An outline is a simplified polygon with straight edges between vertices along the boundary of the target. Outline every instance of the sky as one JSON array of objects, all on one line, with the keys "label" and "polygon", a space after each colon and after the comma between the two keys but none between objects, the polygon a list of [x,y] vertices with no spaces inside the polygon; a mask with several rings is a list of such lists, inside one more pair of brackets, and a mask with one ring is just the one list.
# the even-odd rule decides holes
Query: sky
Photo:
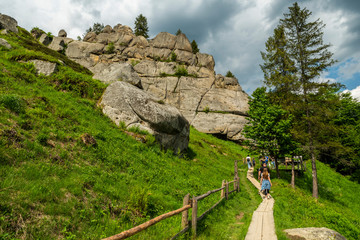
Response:
[{"label": "sky", "polygon": [[[259,66],[263,62],[260,52],[265,50],[265,43],[270,36],[284,14],[289,12],[288,8],[296,1],[290,0],[100,0],[0,0],[0,13],[8,15],[18,20],[18,25],[30,31],[34,26],[57,35],[60,29],[65,29],[69,37],[76,39],[95,23],[113,26],[119,23],[134,28],[135,19],[140,13],[147,17],[150,38],[154,38],[159,32],[167,32],[175,34],[179,28],[187,35],[190,41],[195,40],[198,44],[200,52],[213,55],[216,63],[215,68],[216,73],[225,74],[229,70],[236,76],[243,89],[250,95],[257,87],[263,86],[263,74]],[[338,62],[320,76],[320,80],[327,80],[339,82],[347,86],[342,90],[349,91],[360,100],[360,0],[298,0],[300,7],[305,7],[312,12],[311,21],[319,19],[325,23],[324,34],[324,44],[330,43],[333,56]]]}]

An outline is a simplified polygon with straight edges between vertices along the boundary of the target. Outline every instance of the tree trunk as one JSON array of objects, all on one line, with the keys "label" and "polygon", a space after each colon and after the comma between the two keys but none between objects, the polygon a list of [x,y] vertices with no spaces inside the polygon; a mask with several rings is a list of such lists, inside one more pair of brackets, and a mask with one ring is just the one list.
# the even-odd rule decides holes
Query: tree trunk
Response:
[{"label": "tree trunk", "polygon": [[[313,191],[312,196],[315,198],[319,198],[318,189],[317,171],[316,164],[316,160],[314,151],[311,145],[311,156],[312,170],[313,186]],[[312,138],[311,141],[312,143]]]},{"label": "tree trunk", "polygon": [[291,168],[292,166],[291,174],[292,172],[291,181],[291,185],[294,190],[295,188],[295,173],[294,160],[295,159],[291,158]]},{"label": "tree trunk", "polygon": [[275,167],[276,169],[277,178],[281,179],[280,178],[280,175],[278,165],[278,160],[277,156],[274,156]]}]

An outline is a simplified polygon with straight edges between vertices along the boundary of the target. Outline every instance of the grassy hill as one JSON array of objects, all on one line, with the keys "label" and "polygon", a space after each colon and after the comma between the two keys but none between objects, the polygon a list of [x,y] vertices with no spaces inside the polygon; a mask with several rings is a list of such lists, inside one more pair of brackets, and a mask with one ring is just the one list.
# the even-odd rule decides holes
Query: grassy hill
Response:
[{"label": "grassy hill", "polygon": [[[86,69],[38,43],[24,30],[20,28],[20,35],[0,35],[14,47],[10,50],[0,47],[0,239],[97,239],[114,235],[161,214],[181,207],[184,194],[198,195],[219,187],[223,179],[232,180],[234,161],[247,155],[247,151],[232,142],[227,142],[191,129],[189,151],[182,159],[169,152],[163,152],[152,137],[136,129],[130,130],[146,142],[139,142],[127,133],[122,126],[117,126],[106,117],[97,106],[97,102],[106,86],[93,78]],[[348,180],[323,164],[319,163],[320,200],[316,201],[311,197],[311,172],[297,178],[297,190],[292,190],[289,185],[289,175],[282,172],[282,179],[273,179],[273,195],[276,200],[274,213],[279,239],[285,239],[282,229],[309,226],[325,226],[338,231],[349,239],[359,239],[360,206],[359,195],[360,185]],[[261,201],[255,189],[246,179],[246,166],[240,165],[241,192],[231,195],[229,201],[223,202],[198,224],[198,239],[244,239],[253,213]],[[166,220],[133,237],[132,239],[167,239],[180,231],[180,215]],[[25,62],[30,59],[40,59],[59,63],[59,72],[49,77],[36,75],[34,65]],[[199,202],[199,215],[219,199],[219,193]],[[185,234],[184,239],[190,238]]]},{"label": "grassy hill", "polygon": [[[52,239],[56,238],[75,239],[96,239],[113,235],[163,213],[181,207],[184,194],[198,195],[219,187],[223,179],[232,180],[234,160],[242,158],[246,153],[237,144],[223,141],[191,129],[190,143],[188,154],[181,159],[170,152],[163,152],[150,135],[145,135],[146,143],[137,141],[103,115],[96,104],[106,86],[93,78],[81,67],[39,44],[29,36],[27,32],[21,29],[21,35],[1,36],[14,47],[10,50],[0,48],[0,235],[0,239]],[[180,229],[180,216],[162,222],[136,237],[143,239],[164,239],[175,235]],[[53,76],[37,76],[33,64],[23,62],[30,59],[41,59],[59,63],[59,71]],[[229,204],[236,208],[239,214],[243,208],[249,208],[246,213],[250,216],[257,203],[251,202],[246,191],[230,199]],[[219,200],[219,195],[200,201],[199,214]],[[84,143],[83,138],[94,139],[94,143],[88,144]],[[131,129],[137,134],[145,134],[136,129]],[[241,201],[244,205],[239,207],[235,202]],[[200,224],[200,231],[208,227]],[[241,234],[246,234],[246,223]],[[66,64],[61,65],[60,60]]]}]

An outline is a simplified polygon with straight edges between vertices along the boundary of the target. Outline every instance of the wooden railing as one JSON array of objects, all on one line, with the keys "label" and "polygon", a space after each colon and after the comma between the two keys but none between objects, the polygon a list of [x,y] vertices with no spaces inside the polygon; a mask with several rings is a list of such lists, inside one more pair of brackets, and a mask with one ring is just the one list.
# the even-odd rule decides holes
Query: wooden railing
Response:
[{"label": "wooden railing", "polygon": [[[138,233],[159,222],[163,220],[176,215],[182,213],[181,226],[182,230],[170,239],[175,239],[190,229],[191,224],[193,239],[196,235],[197,222],[204,218],[206,214],[216,207],[224,199],[228,200],[229,196],[231,193],[240,191],[240,187],[239,182],[237,161],[235,161],[234,168],[234,180],[229,182],[224,180],[222,181],[222,185],[219,189],[211,190],[204,194],[198,196],[194,196],[190,200],[190,194],[185,195],[183,199],[183,206],[180,208],[170,212],[163,214],[148,221],[144,223],[115,235],[102,240],[116,240],[125,239]],[[198,217],[198,201],[199,201],[221,190],[220,200]],[[192,208],[192,215],[191,222],[188,218],[189,214],[189,208]],[[233,190],[229,191],[229,185],[233,183]]]}]

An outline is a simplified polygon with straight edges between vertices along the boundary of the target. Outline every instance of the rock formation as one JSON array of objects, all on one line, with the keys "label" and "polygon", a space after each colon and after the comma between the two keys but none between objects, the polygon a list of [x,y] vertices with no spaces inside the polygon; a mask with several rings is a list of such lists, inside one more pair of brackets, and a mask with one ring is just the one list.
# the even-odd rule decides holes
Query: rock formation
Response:
[{"label": "rock formation", "polygon": [[13,18],[9,16],[2,14],[0,14],[0,30],[4,29],[15,33],[18,33],[17,25],[17,21]]},{"label": "rock formation", "polygon": [[104,114],[108,116],[118,125],[122,122],[124,122],[128,128],[133,127],[138,127],[143,130],[145,130],[154,135],[157,141],[166,149],[171,149],[175,152],[181,152],[188,148],[189,136],[189,123],[175,107],[162,103],[161,100],[130,84],[125,82],[117,81],[108,86],[102,98],[100,104],[103,110]]},{"label": "rock formation", "polygon": [[333,230],[326,228],[319,228],[312,227],[308,228],[301,228],[289,229],[283,231],[287,234],[287,235],[289,239],[294,240],[299,240],[297,239],[306,240],[326,240],[330,239],[337,240],[346,240],[346,238],[339,233]]},{"label": "rock formation", "polygon": [[[184,34],[175,35],[164,32],[159,33],[154,39],[148,40],[141,36],[135,36],[130,27],[119,24],[113,27],[107,25],[99,34],[88,32],[82,41],[73,40],[67,42],[65,53],[69,58],[90,69],[94,74],[94,78],[109,83],[121,80],[128,82],[148,92],[158,99],[177,108],[194,127],[200,131],[213,134],[221,134],[232,140],[239,141],[243,139],[241,132],[246,122],[246,113],[248,109],[248,95],[244,92],[236,79],[223,76],[214,72],[215,62],[211,55],[202,53],[193,54],[190,42]],[[62,42],[55,38],[49,47],[57,51],[61,50]]]}]

